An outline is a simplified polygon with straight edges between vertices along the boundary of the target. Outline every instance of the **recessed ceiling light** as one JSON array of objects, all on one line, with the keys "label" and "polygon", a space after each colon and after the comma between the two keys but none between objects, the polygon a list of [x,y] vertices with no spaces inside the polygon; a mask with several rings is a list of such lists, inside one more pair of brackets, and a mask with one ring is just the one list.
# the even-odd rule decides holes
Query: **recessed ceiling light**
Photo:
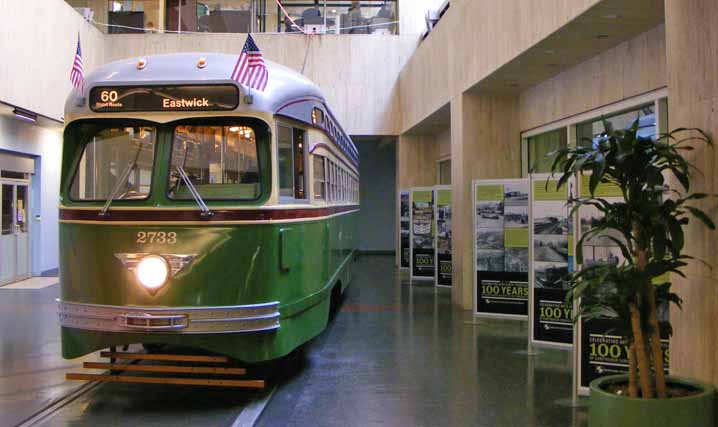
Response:
[{"label": "recessed ceiling light", "polygon": [[547,55],[555,55],[557,53],[556,50],[552,49],[547,49],[543,52]]}]

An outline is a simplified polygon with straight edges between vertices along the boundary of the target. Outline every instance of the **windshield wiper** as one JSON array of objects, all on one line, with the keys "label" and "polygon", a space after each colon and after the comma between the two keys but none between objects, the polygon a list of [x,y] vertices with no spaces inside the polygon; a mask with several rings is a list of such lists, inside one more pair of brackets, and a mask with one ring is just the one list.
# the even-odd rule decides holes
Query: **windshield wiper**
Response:
[{"label": "windshield wiper", "polygon": [[129,162],[109,197],[106,201],[103,207],[98,215],[102,217],[107,216],[111,204],[117,196],[120,190],[127,182],[129,175],[136,166],[142,147],[140,143],[134,159]]},{"label": "windshield wiper", "polygon": [[[214,215],[214,214],[208,207],[191,181],[189,177],[181,165],[177,165],[176,169],[179,175],[180,179],[184,182],[195,201],[202,211],[201,216],[204,217],[210,217]],[[179,190],[179,184],[176,189]]]}]

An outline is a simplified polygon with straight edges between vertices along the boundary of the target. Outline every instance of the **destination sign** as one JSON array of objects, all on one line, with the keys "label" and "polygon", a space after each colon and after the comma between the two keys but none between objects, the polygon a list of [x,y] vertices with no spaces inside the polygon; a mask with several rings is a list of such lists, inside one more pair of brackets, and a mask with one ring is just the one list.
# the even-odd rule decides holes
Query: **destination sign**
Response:
[{"label": "destination sign", "polygon": [[129,87],[96,87],[91,90],[89,102],[91,110],[98,112],[125,112],[148,111],[212,111],[233,110],[238,106],[239,96],[237,87],[229,84],[223,85],[184,85]]}]

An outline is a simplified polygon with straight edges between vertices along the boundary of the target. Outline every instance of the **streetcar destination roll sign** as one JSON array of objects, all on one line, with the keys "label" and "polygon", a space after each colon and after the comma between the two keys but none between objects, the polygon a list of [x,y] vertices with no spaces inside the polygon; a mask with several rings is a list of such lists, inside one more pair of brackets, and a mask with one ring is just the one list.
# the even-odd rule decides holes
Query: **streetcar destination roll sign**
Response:
[{"label": "streetcar destination roll sign", "polygon": [[99,87],[93,88],[90,93],[89,104],[92,111],[99,112],[125,112],[148,111],[212,111],[233,110],[238,106],[239,94],[237,87],[230,84],[223,85],[175,85],[155,86]]}]

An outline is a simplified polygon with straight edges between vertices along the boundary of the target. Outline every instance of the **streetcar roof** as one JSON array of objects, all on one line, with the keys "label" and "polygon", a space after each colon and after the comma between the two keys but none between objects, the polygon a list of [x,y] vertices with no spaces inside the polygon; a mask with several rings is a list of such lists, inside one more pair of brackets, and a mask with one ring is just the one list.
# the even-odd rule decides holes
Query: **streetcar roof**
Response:
[{"label": "streetcar roof", "polygon": [[[74,89],[68,97],[65,107],[66,115],[85,113],[92,113],[86,101],[92,88],[102,86],[144,86],[168,84],[176,85],[189,84],[235,84],[243,95],[248,93],[247,88],[232,80],[231,76],[239,56],[219,53],[195,53],[167,54],[129,58],[109,63],[94,70],[86,76],[82,90]],[[265,60],[269,73],[269,78],[265,91],[250,90],[254,102],[249,106],[242,101],[237,109],[241,111],[262,111],[275,113],[283,106],[296,99],[310,97],[324,103],[324,96],[318,87],[304,76],[284,66]],[[140,69],[137,64],[141,57],[146,61],[144,68]],[[198,63],[201,57],[206,60],[206,66],[199,68]]]},{"label": "streetcar roof", "polygon": [[[73,89],[67,99],[65,106],[65,118],[95,116],[105,118],[107,113],[91,111],[88,101],[92,88],[99,87],[146,86],[173,85],[198,85],[231,84],[239,87],[240,101],[234,112],[267,112],[292,118],[311,124],[310,114],[313,107],[321,105],[331,119],[334,131],[331,140],[358,165],[358,150],[326,104],[325,98],[318,86],[301,74],[284,66],[265,60],[269,75],[265,91],[251,90],[231,79],[239,55],[232,54],[193,52],[155,55],[130,58],[112,62],[97,68],[86,76],[82,89]],[[252,103],[247,103],[243,95],[252,94]],[[205,65],[201,69],[198,65],[201,58],[205,59]],[[138,66],[141,58],[145,62],[143,67]]]}]

